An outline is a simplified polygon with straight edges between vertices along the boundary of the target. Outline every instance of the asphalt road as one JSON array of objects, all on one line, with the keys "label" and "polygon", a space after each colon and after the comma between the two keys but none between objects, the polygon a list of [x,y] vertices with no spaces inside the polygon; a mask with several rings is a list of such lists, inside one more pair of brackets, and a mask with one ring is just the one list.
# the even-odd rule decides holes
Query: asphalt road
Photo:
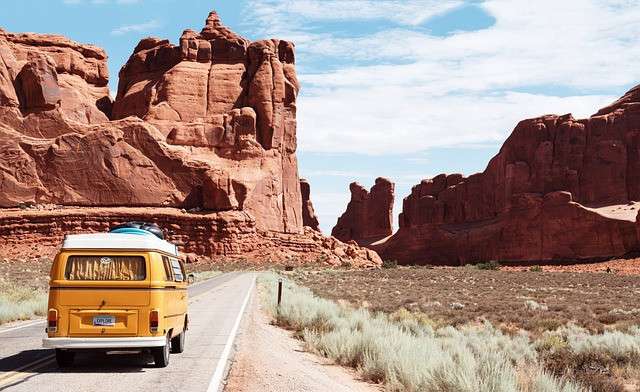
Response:
[{"label": "asphalt road", "polygon": [[111,391],[115,392],[130,391],[216,391],[219,387],[227,367],[232,344],[245,306],[255,281],[252,274],[228,273],[189,287],[190,302],[189,307],[190,326],[186,336],[186,348],[182,354],[172,354],[168,368],[154,368],[151,356],[138,353],[118,354],[103,354],[87,353],[77,354],[74,367],[59,370],[55,364],[54,351],[40,347],[46,325],[43,320],[34,321],[7,328],[0,328],[0,391]]}]

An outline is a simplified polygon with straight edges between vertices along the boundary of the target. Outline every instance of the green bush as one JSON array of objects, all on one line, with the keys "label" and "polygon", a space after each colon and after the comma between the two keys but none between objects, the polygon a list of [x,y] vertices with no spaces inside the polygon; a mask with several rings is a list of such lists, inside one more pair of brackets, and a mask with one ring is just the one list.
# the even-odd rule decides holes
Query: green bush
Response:
[{"label": "green bush", "polygon": [[382,268],[396,268],[398,264],[397,260],[384,260],[382,264]]},{"label": "green bush", "polygon": [[542,267],[538,265],[533,265],[535,266],[531,266],[529,269],[530,272],[543,272],[543,268]]},{"label": "green bush", "polygon": [[475,268],[481,270],[499,270],[501,266],[500,266],[499,262],[493,260],[488,262],[483,262],[475,264]]}]

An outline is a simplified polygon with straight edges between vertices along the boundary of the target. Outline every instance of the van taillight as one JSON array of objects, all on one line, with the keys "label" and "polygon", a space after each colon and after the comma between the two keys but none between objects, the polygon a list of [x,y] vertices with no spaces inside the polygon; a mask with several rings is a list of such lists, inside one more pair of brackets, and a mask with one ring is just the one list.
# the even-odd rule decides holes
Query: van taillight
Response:
[{"label": "van taillight", "polygon": [[49,309],[47,318],[48,322],[47,331],[50,332],[55,332],[57,331],[58,319],[58,313],[56,309]]},{"label": "van taillight", "polygon": [[157,310],[153,310],[150,312],[149,319],[149,323],[150,331],[152,332],[156,332],[158,331],[159,321],[159,311]]}]

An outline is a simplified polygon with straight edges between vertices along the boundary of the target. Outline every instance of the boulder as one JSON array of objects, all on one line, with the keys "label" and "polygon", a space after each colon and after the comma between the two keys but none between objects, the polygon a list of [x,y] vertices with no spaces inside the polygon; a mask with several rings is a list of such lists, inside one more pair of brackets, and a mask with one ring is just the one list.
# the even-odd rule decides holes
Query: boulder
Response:
[{"label": "boulder", "polygon": [[61,103],[61,92],[58,81],[58,76],[53,62],[47,56],[32,56],[18,74],[15,80],[16,85],[21,108],[23,112],[50,110],[55,108]]}]

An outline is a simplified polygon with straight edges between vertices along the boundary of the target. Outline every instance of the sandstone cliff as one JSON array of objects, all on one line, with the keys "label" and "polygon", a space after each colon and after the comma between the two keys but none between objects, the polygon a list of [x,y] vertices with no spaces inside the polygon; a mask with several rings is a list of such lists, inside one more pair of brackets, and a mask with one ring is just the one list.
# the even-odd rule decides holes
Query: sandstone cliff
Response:
[{"label": "sandstone cliff", "polygon": [[385,258],[397,259],[403,262],[441,264],[461,264],[484,260],[576,260],[619,256],[638,249],[638,238],[634,231],[638,207],[634,202],[640,199],[640,95],[635,88],[618,101],[587,119],[576,120],[569,114],[561,116],[549,115],[521,121],[483,172],[466,177],[458,174],[436,176],[413,187],[411,194],[404,199],[398,232],[383,244],[377,246]]},{"label": "sandstone cliff", "polygon": [[332,231],[332,236],[346,242],[352,240],[361,245],[367,245],[391,235],[393,219],[392,215],[394,199],[394,184],[387,179],[379,177],[369,191],[356,182],[350,184],[351,198],[346,210],[339,218]]},{"label": "sandstone cliff", "polygon": [[[196,238],[211,232],[211,238],[194,251],[208,255],[247,253],[245,247],[263,248],[278,241],[253,241],[253,245],[238,245],[231,233],[240,232],[267,239],[282,234],[287,238],[279,242],[286,249],[308,242],[310,234],[304,230],[303,204],[296,159],[296,100],[299,88],[294,65],[294,44],[277,39],[251,42],[223,26],[217,14],[212,11],[200,33],[185,29],[177,46],[161,39],[147,38],[140,41],[119,74],[118,92],[114,102],[109,96],[106,57],[104,50],[54,35],[0,33],[0,225],[8,224],[16,231],[15,218],[34,230],[33,239],[47,234],[47,218],[72,231],[87,227],[97,229],[105,225],[84,225],[81,221],[94,213],[102,215],[101,222],[121,220],[129,216],[155,221],[154,208],[173,209],[162,215],[178,221],[180,236],[189,235],[190,228],[199,227]],[[350,262],[361,255],[373,266],[380,262],[374,252],[356,248],[344,260],[336,256],[335,263]],[[15,207],[45,204],[58,205],[61,212],[41,211],[25,213]],[[205,226],[185,222],[198,219],[202,214]],[[129,214],[120,210],[124,207],[141,209]],[[7,244],[17,242],[5,236],[0,242]],[[313,242],[323,251],[322,240]],[[87,208],[81,213],[71,211],[80,207]],[[72,214],[66,221],[60,216],[65,213]],[[171,219],[161,218],[161,223],[170,224]],[[345,246],[337,243],[330,251]]]}]

